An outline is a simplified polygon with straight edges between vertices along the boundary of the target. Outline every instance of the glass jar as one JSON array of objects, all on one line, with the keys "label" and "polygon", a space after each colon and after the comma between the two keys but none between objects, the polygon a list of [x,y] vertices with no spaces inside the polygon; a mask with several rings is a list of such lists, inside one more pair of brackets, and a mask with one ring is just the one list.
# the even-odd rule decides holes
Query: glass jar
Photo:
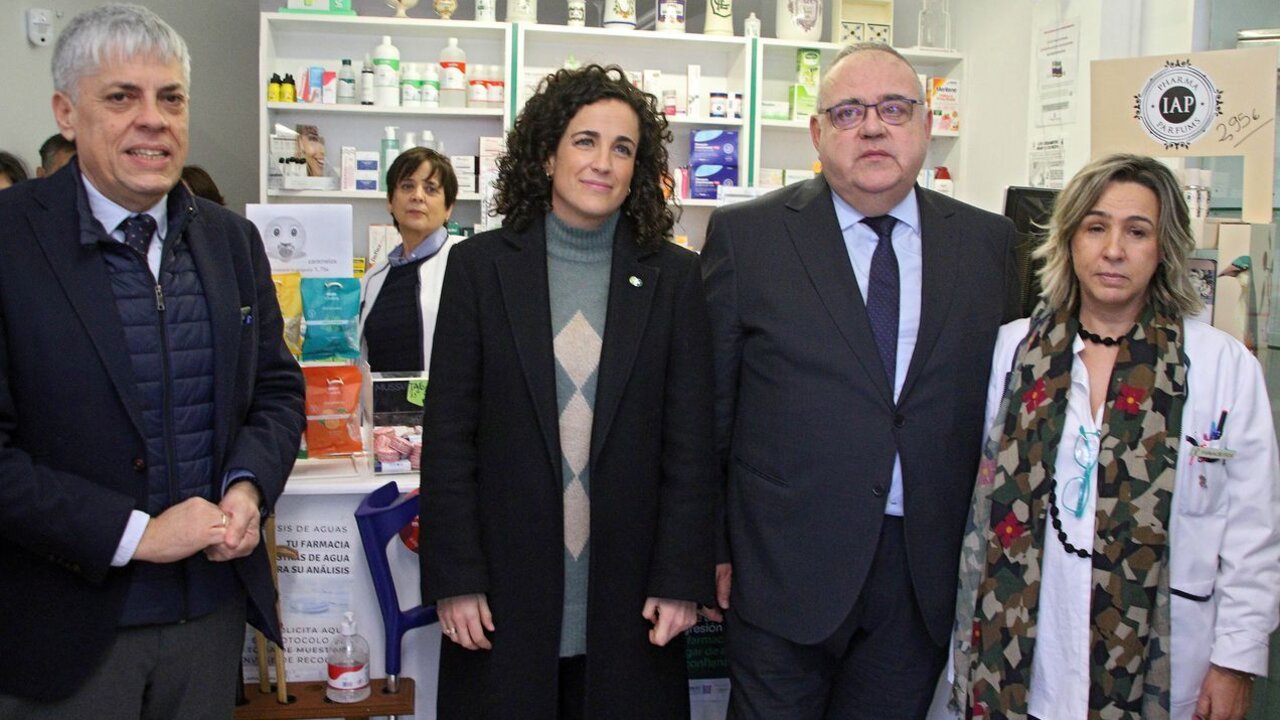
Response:
[{"label": "glass jar", "polygon": [[951,40],[951,22],[948,7],[948,0],[924,0],[923,7],[919,13],[918,37],[917,42],[918,46],[932,48],[949,50],[953,48]]}]

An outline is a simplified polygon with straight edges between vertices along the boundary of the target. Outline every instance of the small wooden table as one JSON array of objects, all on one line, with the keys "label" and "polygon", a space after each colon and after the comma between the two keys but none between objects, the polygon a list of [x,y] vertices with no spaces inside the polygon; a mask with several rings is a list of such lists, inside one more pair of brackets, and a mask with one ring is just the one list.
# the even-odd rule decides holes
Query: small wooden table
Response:
[{"label": "small wooden table", "polygon": [[235,709],[234,720],[304,720],[340,717],[349,720],[366,720],[371,716],[412,715],[415,711],[415,688],[413,679],[401,677],[399,682],[400,692],[393,694],[385,692],[385,679],[372,680],[370,697],[360,702],[348,704],[334,703],[326,699],[326,682],[289,682],[288,691],[294,702],[283,704],[277,702],[275,693],[263,694],[254,686],[245,687],[249,702]]}]

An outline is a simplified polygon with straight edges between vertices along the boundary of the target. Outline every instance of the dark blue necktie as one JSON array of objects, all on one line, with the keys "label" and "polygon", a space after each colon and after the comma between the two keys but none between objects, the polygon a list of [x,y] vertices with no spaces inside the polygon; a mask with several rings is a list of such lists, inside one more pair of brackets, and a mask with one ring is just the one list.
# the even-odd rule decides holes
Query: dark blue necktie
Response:
[{"label": "dark blue necktie", "polygon": [[871,261],[866,305],[868,317],[891,388],[895,386],[896,372],[896,356],[900,307],[900,286],[898,262],[892,246],[891,236],[897,219],[887,215],[864,218],[861,222],[866,223],[877,234],[878,242]]},{"label": "dark blue necktie", "polygon": [[125,244],[145,257],[148,251],[148,247],[157,227],[155,219],[150,214],[141,214],[128,217],[121,223],[125,236]]}]

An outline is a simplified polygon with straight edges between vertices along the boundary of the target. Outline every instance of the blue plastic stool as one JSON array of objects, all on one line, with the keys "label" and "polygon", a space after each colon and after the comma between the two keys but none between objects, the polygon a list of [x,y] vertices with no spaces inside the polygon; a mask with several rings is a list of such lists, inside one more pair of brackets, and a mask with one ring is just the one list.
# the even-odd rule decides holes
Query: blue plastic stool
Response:
[{"label": "blue plastic stool", "polygon": [[385,634],[385,665],[388,692],[398,691],[401,662],[401,646],[403,635],[409,630],[437,622],[435,607],[420,605],[401,611],[386,552],[387,545],[418,513],[418,500],[416,496],[401,497],[397,484],[391,481],[366,496],[354,513],[383,619]]}]

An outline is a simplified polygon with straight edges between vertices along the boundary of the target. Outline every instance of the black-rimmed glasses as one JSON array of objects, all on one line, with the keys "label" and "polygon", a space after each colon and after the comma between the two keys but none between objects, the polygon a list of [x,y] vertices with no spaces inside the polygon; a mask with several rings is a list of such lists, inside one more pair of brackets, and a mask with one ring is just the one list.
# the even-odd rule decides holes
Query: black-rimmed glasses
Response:
[{"label": "black-rimmed glasses", "polygon": [[895,97],[885,99],[877,103],[865,103],[850,99],[842,100],[818,112],[826,114],[834,127],[842,130],[854,128],[862,124],[866,119],[868,110],[874,108],[882,122],[891,125],[903,125],[912,119],[915,105],[925,105],[922,101],[906,98]]}]

